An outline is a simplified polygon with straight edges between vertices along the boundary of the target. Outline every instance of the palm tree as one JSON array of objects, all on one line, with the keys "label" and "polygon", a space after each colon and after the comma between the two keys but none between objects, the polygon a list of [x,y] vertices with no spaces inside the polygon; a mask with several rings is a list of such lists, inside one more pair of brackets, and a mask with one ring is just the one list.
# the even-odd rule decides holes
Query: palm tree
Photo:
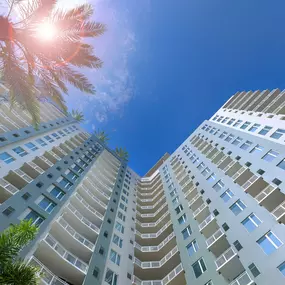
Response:
[{"label": "palm tree", "polygon": [[84,116],[83,112],[76,110],[72,110],[71,114],[70,114],[75,120],[79,122],[83,122],[84,120]]},{"label": "palm tree", "polygon": [[106,144],[109,140],[110,139],[108,135],[105,131],[99,130],[98,130],[94,132],[94,135],[100,140],[104,143]]},{"label": "palm tree", "polygon": [[[15,103],[29,111],[36,126],[40,122],[38,97],[43,96],[50,99],[66,112],[67,110],[62,93],[68,94],[67,83],[84,92],[94,94],[95,90],[93,85],[89,82],[88,78],[78,71],[77,68],[98,68],[102,67],[102,61],[95,56],[93,47],[82,39],[91,38],[102,35],[105,30],[105,25],[90,20],[94,10],[90,4],[83,4],[66,11],[55,8],[58,0],[7,0],[9,10],[6,16],[0,16],[0,79],[9,90],[9,96],[12,108]],[[16,21],[16,16],[21,19]]]},{"label": "palm tree", "polygon": [[36,226],[32,225],[32,221],[23,221],[18,225],[13,225],[0,234],[0,284],[29,285],[34,285],[38,284],[39,274],[39,269],[24,262],[18,258],[18,254],[30,241],[34,239],[36,235],[38,230]]},{"label": "palm tree", "polygon": [[119,157],[125,160],[128,160],[129,156],[129,155],[125,148],[124,149],[120,147],[121,148],[116,147],[115,152]]}]

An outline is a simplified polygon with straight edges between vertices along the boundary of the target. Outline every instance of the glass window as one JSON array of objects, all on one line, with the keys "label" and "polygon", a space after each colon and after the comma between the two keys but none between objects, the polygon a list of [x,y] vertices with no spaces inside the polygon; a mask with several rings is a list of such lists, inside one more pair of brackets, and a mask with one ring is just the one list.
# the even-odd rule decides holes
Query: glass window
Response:
[{"label": "glass window", "polygon": [[231,119],[227,124],[227,125],[231,125],[235,120],[236,119]]},{"label": "glass window", "polygon": [[113,240],[114,245],[115,244],[121,248],[122,248],[123,242],[123,241],[120,237],[115,234],[114,233]]},{"label": "glass window", "polygon": [[127,205],[128,203],[128,199],[124,196],[122,194],[121,198]]},{"label": "glass window", "polygon": [[283,274],[284,277],[285,275],[285,262],[284,262],[278,266],[278,270]]},{"label": "glass window", "polygon": [[182,205],[180,204],[176,209],[175,207],[176,214],[179,214],[183,209]]},{"label": "glass window", "polygon": [[44,196],[43,195],[41,200],[38,204],[39,207],[41,208],[45,211],[49,213],[51,213],[54,208],[55,208],[56,204],[46,197]]},{"label": "glass window", "polygon": [[57,133],[53,133],[51,134],[54,138],[59,139],[60,139],[60,137]]},{"label": "glass window", "polygon": [[198,251],[198,245],[196,241],[197,240],[193,240],[192,242],[187,245],[187,248],[186,246],[189,256],[191,256],[196,252]]},{"label": "glass window", "polygon": [[227,134],[227,132],[223,132],[219,137],[220,138],[224,138]]},{"label": "glass window", "polygon": [[113,272],[112,270],[108,269],[107,269],[105,277],[105,282],[110,285],[118,285],[118,275]]},{"label": "glass window", "polygon": [[119,232],[124,233],[124,226],[122,225],[118,222],[116,222],[115,227]]},{"label": "glass window", "polygon": [[218,191],[222,189],[225,185],[222,181],[223,180],[219,180],[213,187],[216,191]]},{"label": "glass window", "polygon": [[173,204],[175,205],[179,203],[179,198],[177,197],[175,197],[172,201]]},{"label": "glass window", "polygon": [[277,129],[270,137],[274,138],[275,139],[279,139],[284,133],[285,135],[285,130],[281,129]]},{"label": "glass window", "polygon": [[229,201],[234,195],[228,188],[220,197],[222,198],[225,203]]},{"label": "glass window", "polygon": [[238,120],[233,126],[233,127],[237,127],[241,124],[242,120]]},{"label": "glass window", "polygon": [[254,214],[252,212],[252,214],[248,216],[245,220],[242,221],[242,223],[249,233],[250,232],[251,232],[261,224],[261,222],[258,217]]},{"label": "glass window", "polygon": [[248,141],[245,142],[245,143],[240,146],[241,149],[246,150],[252,145],[252,142]]},{"label": "glass window", "polygon": [[249,152],[252,153],[258,153],[263,151],[264,147],[263,147],[258,144],[259,145],[257,145]]},{"label": "glass window", "polygon": [[229,118],[230,117],[227,117],[224,119],[223,120],[221,123],[225,123]]},{"label": "glass window", "polygon": [[111,261],[118,265],[119,267],[120,263],[120,255],[112,249],[111,249],[110,253],[110,257],[109,257]]},{"label": "glass window", "polygon": [[205,164],[202,162],[196,167],[200,170],[205,167]]},{"label": "glass window", "polygon": [[247,121],[239,128],[242,129],[246,129],[251,123]]},{"label": "glass window", "polygon": [[120,212],[119,211],[117,215],[118,217],[118,218],[125,222],[126,216],[124,215]]},{"label": "glass window", "polygon": [[186,221],[186,214],[183,214],[182,216],[178,218],[179,225],[180,224],[184,224]]},{"label": "glass window", "polygon": [[270,231],[267,233],[256,242],[261,246],[261,247],[266,254],[269,255],[272,253],[282,245],[282,243],[275,235],[275,234]]},{"label": "glass window", "polygon": [[64,197],[65,193],[59,188],[55,186],[52,186],[54,187],[50,190],[50,194],[54,197],[60,200]]},{"label": "glass window", "polygon": [[57,182],[64,188],[68,190],[72,187],[73,184],[68,180],[65,178],[61,176]]},{"label": "glass window", "polygon": [[225,141],[230,142],[234,137],[233,133],[232,135],[231,133],[225,140]]},{"label": "glass window", "polygon": [[65,136],[66,136],[62,131],[58,131],[59,134],[64,137]]},{"label": "glass window", "polygon": [[230,208],[231,211],[236,215],[240,214],[246,207],[244,203],[240,200],[237,200]]},{"label": "glass window", "polygon": [[271,150],[269,152],[262,157],[262,159],[267,161],[270,162],[274,160],[279,154],[278,152]]},{"label": "glass window", "polygon": [[249,129],[250,132],[254,132],[262,125],[259,124],[255,124],[250,128]]},{"label": "glass window", "polygon": [[231,143],[234,145],[238,145],[240,142],[241,144],[242,138],[238,137]]},{"label": "glass window", "polygon": [[14,152],[18,154],[18,155],[22,157],[28,154],[24,149],[20,147],[17,147],[13,149]]},{"label": "glass window", "polygon": [[187,226],[182,232],[182,233],[184,240],[188,238],[192,233],[191,227],[189,226]]},{"label": "glass window", "polygon": [[170,196],[173,197],[176,195],[177,195],[177,190],[175,188],[171,193],[170,191]]},{"label": "glass window", "polygon": [[127,207],[122,203],[121,204],[120,202],[119,207],[126,212],[127,211]]},{"label": "glass window", "polygon": [[206,168],[202,171],[202,175],[206,176],[206,175],[210,173],[210,169],[208,167]]},{"label": "glass window", "polygon": [[285,170],[285,159],[283,159],[277,166],[284,170]]},{"label": "glass window", "polygon": [[54,142],[54,140],[49,136],[47,135],[43,137],[50,143]]},{"label": "glass window", "polygon": [[44,218],[42,217],[36,212],[34,210],[28,209],[28,213],[27,214],[24,218],[24,220],[32,220],[32,224],[37,226],[41,226],[40,225],[44,220]]},{"label": "glass window", "polygon": [[4,153],[0,153],[0,159],[7,164],[9,164],[14,161],[16,160],[10,155],[6,152],[2,152]]},{"label": "glass window", "polygon": [[208,182],[212,182],[216,180],[216,174],[214,173],[212,173],[207,179]]},{"label": "glass window", "polygon": [[48,144],[45,142],[43,141],[45,140],[39,139],[34,140],[40,145],[42,146],[46,146]]},{"label": "glass window", "polygon": [[269,126],[265,126],[258,134],[263,135],[265,135],[273,128]]},{"label": "glass window", "polygon": [[30,150],[35,151],[39,148],[34,144],[30,142],[28,143],[27,143],[24,145],[30,149]]},{"label": "glass window", "polygon": [[206,268],[205,264],[203,260],[203,258],[201,258],[192,265],[193,270],[196,278],[197,278],[203,274],[206,270]]}]

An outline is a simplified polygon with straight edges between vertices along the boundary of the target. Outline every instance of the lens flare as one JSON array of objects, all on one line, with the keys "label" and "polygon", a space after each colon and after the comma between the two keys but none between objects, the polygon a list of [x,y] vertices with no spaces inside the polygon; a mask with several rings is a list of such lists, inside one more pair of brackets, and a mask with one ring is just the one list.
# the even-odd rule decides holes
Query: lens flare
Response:
[{"label": "lens flare", "polygon": [[56,31],[55,27],[52,23],[46,22],[44,22],[40,24],[39,25],[37,28],[37,37],[42,40],[46,41],[50,41],[54,39],[56,35]]}]

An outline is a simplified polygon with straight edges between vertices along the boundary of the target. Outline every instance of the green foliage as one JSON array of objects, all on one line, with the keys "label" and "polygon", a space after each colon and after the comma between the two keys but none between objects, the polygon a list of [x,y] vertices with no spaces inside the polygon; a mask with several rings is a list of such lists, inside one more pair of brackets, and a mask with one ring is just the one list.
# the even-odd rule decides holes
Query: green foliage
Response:
[{"label": "green foliage", "polygon": [[34,285],[38,284],[38,268],[29,265],[21,260],[17,257],[18,253],[32,240],[34,239],[36,235],[38,230],[36,226],[32,225],[32,221],[21,221],[20,225],[13,225],[0,234],[0,284],[11,285]]},{"label": "green foliage", "polygon": [[72,110],[71,115],[73,118],[79,122],[83,122],[84,120],[84,116],[83,112],[77,111],[79,110]]},{"label": "green foliage", "polygon": [[105,131],[99,130],[98,130],[94,132],[94,135],[104,143],[106,144],[109,140],[110,139],[108,135]]},{"label": "green foliage", "polygon": [[115,152],[119,157],[125,160],[128,160],[129,159],[129,155],[125,148],[124,149],[120,147],[121,148],[116,147]]},{"label": "green foliage", "polygon": [[[83,4],[69,10],[60,10],[56,8],[57,0],[35,0],[31,1],[15,0],[7,0],[9,11],[7,16],[0,16],[0,78],[9,90],[9,95],[11,106],[17,104],[28,111],[31,115],[36,127],[40,121],[40,113],[38,97],[42,96],[48,98],[56,103],[63,111],[67,111],[66,105],[62,93],[67,94],[68,90],[66,83],[70,84],[81,91],[91,94],[95,94],[95,88],[84,75],[77,70],[79,68],[101,68],[102,62],[99,58],[95,56],[93,47],[89,44],[85,43],[82,39],[96,37],[102,35],[105,30],[105,26],[100,23],[94,22],[90,19],[93,14],[93,7],[89,4]],[[42,41],[39,37],[37,29],[43,21],[51,24],[55,27],[56,33],[55,37],[49,41]],[[13,21],[12,14],[16,14],[21,20],[17,23]]]}]

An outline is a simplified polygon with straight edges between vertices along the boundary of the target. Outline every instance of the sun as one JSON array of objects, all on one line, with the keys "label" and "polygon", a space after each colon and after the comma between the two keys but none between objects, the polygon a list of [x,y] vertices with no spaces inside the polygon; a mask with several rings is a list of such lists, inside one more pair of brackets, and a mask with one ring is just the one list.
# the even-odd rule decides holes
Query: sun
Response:
[{"label": "sun", "polygon": [[37,28],[37,37],[42,40],[46,41],[50,41],[54,39],[56,35],[56,30],[55,26],[51,23],[47,22],[42,22],[44,23],[39,24]]}]

